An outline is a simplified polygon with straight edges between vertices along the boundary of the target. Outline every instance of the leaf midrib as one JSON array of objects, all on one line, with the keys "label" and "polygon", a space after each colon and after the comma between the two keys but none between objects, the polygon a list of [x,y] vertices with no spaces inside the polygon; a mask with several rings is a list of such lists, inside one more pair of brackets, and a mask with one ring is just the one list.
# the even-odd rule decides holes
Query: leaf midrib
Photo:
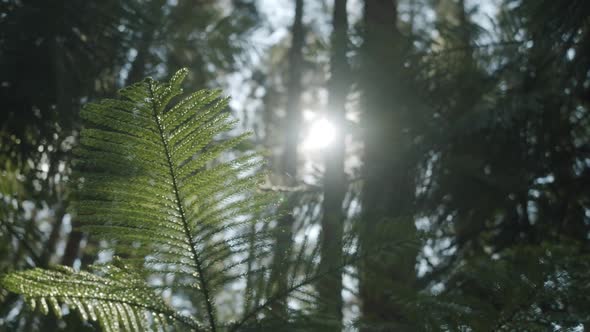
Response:
[{"label": "leaf midrib", "polygon": [[183,206],[182,206],[173,163],[170,151],[158,113],[158,109],[155,103],[153,85],[153,81],[149,81],[149,90],[152,109],[152,115],[157,125],[158,131],[164,150],[171,179],[177,207],[180,213],[180,217],[182,222],[185,235],[187,238],[191,252],[197,271],[198,278],[205,300],[209,324],[212,332],[216,332],[216,325],[212,300],[210,296],[208,282],[203,273],[201,261],[194,245],[194,241]]}]

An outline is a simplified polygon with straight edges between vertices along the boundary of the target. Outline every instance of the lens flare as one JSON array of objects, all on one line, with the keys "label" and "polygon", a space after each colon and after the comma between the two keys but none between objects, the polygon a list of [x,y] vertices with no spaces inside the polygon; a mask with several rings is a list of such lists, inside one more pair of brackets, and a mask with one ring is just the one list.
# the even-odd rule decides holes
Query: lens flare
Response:
[{"label": "lens flare", "polygon": [[313,121],[310,126],[306,137],[303,143],[303,148],[307,150],[313,150],[322,149],[328,147],[333,141],[335,137],[336,133],[336,129],[333,124],[324,118],[320,118]]}]

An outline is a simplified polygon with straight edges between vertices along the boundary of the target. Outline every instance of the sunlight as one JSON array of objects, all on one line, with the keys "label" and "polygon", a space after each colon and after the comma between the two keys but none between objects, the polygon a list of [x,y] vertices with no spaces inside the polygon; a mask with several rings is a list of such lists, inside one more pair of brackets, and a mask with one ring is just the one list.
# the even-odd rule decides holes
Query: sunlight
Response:
[{"label": "sunlight", "polygon": [[329,146],[333,141],[335,137],[336,133],[336,129],[333,124],[323,117],[318,119],[314,119],[311,123],[305,139],[303,143],[303,148],[307,150],[315,150],[325,148]]}]

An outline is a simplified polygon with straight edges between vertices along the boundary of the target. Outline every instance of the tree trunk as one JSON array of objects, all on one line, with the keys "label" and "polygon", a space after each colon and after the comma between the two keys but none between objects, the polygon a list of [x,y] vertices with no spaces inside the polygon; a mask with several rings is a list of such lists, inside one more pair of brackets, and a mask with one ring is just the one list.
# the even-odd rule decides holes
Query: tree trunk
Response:
[{"label": "tree trunk", "polygon": [[336,0],[334,4],[333,19],[333,28],[331,46],[331,76],[328,85],[329,100],[327,113],[328,119],[336,128],[336,136],[332,144],[325,152],[324,200],[323,205],[320,273],[328,274],[318,282],[318,287],[320,302],[320,315],[336,322],[333,326],[326,327],[326,331],[342,331],[342,278],[341,267],[343,263],[342,256],[342,243],[344,215],[342,208],[343,201],[346,190],[346,180],[344,170],[344,162],[345,144],[344,137],[346,96],[349,88],[348,65],[346,56],[347,46],[347,34],[348,24],[346,8],[346,0]]},{"label": "tree trunk", "polygon": [[156,0],[146,3],[146,15],[148,18],[142,30],[141,36],[136,48],[137,53],[133,61],[124,85],[127,86],[140,81],[146,76],[146,70],[151,59],[150,49],[153,45],[157,30],[161,25],[163,14],[163,7],[166,2],[162,0]]},{"label": "tree trunk", "polygon": [[72,230],[69,235],[68,241],[66,245],[62,259],[61,264],[67,266],[73,266],[74,262],[78,259],[80,250],[81,242],[83,238],[83,233],[76,230]]},{"label": "tree trunk", "polygon": [[[289,61],[287,91],[286,124],[284,146],[281,161],[281,173],[284,173],[286,180],[285,185],[294,185],[297,174],[298,158],[297,148],[298,148],[301,118],[300,101],[302,91],[301,78],[303,56],[304,32],[302,19],[303,15],[303,0],[296,0],[294,20],[292,28],[292,42],[288,57]],[[295,195],[291,194],[287,199],[283,207],[287,213],[279,221],[276,234],[272,273],[270,282],[273,296],[287,293],[289,274],[288,272],[291,249],[293,242],[293,229],[294,219],[292,212],[295,202]],[[278,300],[273,306],[273,312],[282,317],[287,317],[287,304],[285,300]]]},{"label": "tree trunk", "polygon": [[415,187],[414,168],[410,151],[411,141],[410,115],[408,93],[404,89],[407,83],[403,76],[403,54],[407,46],[397,28],[397,2],[389,0],[366,0],[364,11],[365,34],[362,48],[361,87],[363,94],[362,101],[365,112],[363,117],[364,163],[364,181],[362,197],[362,210],[359,239],[361,258],[359,266],[359,289],[361,300],[361,331],[372,331],[376,330],[399,331],[412,330],[403,314],[403,306],[395,299],[410,295],[415,276],[416,248],[400,245],[415,238],[415,227],[412,215]]},{"label": "tree trunk", "polygon": [[155,28],[150,24],[146,31],[143,32],[137,48],[136,50],[137,52],[136,56],[133,61],[127,77],[125,82],[125,86],[128,86],[134,83],[141,81],[145,76],[146,72],[146,68],[148,61],[150,50],[153,40]]},{"label": "tree trunk", "polygon": [[[71,129],[74,116],[73,114],[72,79],[69,74],[66,61],[66,56],[63,45],[55,38],[52,43],[52,50],[55,86],[56,106],[57,110],[60,115],[59,120],[67,128]],[[52,230],[44,246],[44,250],[41,254],[40,260],[43,268],[48,266],[52,257],[55,253],[57,244],[59,242],[62,223],[66,210],[65,202],[63,200],[61,191],[64,189],[56,182],[51,183],[54,179],[47,179],[47,184],[48,188],[53,188],[52,193],[55,197],[55,202],[53,206]],[[50,160],[48,173],[52,174],[60,161],[59,157],[60,153],[55,153]]]},{"label": "tree trunk", "polygon": [[52,220],[53,222],[52,229],[48,238],[45,244],[45,248],[40,258],[41,266],[39,267],[47,268],[50,264],[52,256],[55,254],[56,250],[57,244],[60,239],[61,228],[65,214],[65,208],[63,202],[59,202],[54,208],[53,216]]}]

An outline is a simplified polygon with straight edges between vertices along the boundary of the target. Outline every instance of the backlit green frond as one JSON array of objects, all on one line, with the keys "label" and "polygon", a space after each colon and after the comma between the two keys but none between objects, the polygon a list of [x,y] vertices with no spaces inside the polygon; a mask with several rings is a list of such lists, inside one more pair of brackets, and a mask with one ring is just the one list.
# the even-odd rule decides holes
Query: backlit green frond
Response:
[{"label": "backlit green frond", "polygon": [[[249,225],[260,210],[267,209],[272,196],[252,193],[263,177],[255,174],[263,159],[255,154],[244,155],[230,162],[215,164],[215,159],[248,138],[248,133],[219,142],[213,140],[234,127],[234,123],[225,110],[229,99],[220,97],[220,91],[201,91],[191,94],[170,108],[168,102],[182,92],[180,85],[187,72],[181,69],[167,84],[148,79],[121,90],[122,100],[109,100],[87,106],[81,115],[90,125],[82,132],[80,149],[82,185],[81,200],[78,205],[78,216],[87,229],[107,239],[116,240],[119,252],[147,254],[146,266],[152,273],[176,271],[194,280],[184,283],[192,286],[202,304],[201,308],[207,315],[208,325],[214,330],[216,324],[214,300],[215,288],[230,272],[224,267],[235,261],[233,256],[242,255],[247,244],[239,241],[228,241],[227,235],[242,236],[251,229]],[[223,248],[223,254],[214,254]]]},{"label": "backlit green frond", "polygon": [[[246,140],[249,134],[226,139],[222,135],[235,125],[225,110],[229,99],[220,97],[220,92],[205,90],[194,93],[171,106],[167,105],[182,92],[181,83],[187,72],[183,69],[176,73],[168,83],[148,79],[121,90],[121,99],[111,99],[87,105],[80,114],[87,124],[82,131],[77,155],[78,201],[74,204],[76,217],[84,229],[114,245],[115,252],[143,276],[175,276],[174,283],[157,288],[182,289],[183,295],[191,299],[197,316],[208,330],[217,331],[215,297],[218,289],[246,273],[249,249],[254,237],[262,248],[268,242],[267,236],[256,231],[256,224],[264,221],[260,217],[273,201],[273,195],[256,191],[256,185],[264,179],[258,172],[263,159],[255,153],[243,154],[230,161],[219,161],[221,155]],[[43,307],[49,303],[56,307],[61,303],[72,305],[85,317],[86,306],[94,306],[94,313],[106,330],[118,330],[117,323],[130,323],[143,311],[155,312],[154,321],[162,314],[173,319],[181,318],[161,304],[145,287],[157,287],[149,284],[140,287],[133,281],[82,272],[77,274],[64,269],[51,271],[33,270],[9,275],[4,281],[8,288],[29,298],[29,303]],[[193,330],[197,325],[191,320],[186,320]],[[135,315],[126,320],[123,312]],[[76,286],[68,289],[68,283]]]},{"label": "backlit green frond", "polygon": [[155,329],[177,323],[197,327],[197,323],[186,317],[181,316],[165,304],[143,280],[120,264],[112,265],[96,266],[98,274],[93,274],[86,272],[75,272],[69,268],[61,266],[51,270],[35,269],[13,273],[3,278],[2,284],[10,290],[17,293],[25,294],[25,300],[32,309],[38,308],[44,314],[48,314],[50,310],[60,318],[62,314],[62,305],[66,304],[70,310],[76,311],[83,320],[98,321],[104,331],[146,331],[151,327]]}]

